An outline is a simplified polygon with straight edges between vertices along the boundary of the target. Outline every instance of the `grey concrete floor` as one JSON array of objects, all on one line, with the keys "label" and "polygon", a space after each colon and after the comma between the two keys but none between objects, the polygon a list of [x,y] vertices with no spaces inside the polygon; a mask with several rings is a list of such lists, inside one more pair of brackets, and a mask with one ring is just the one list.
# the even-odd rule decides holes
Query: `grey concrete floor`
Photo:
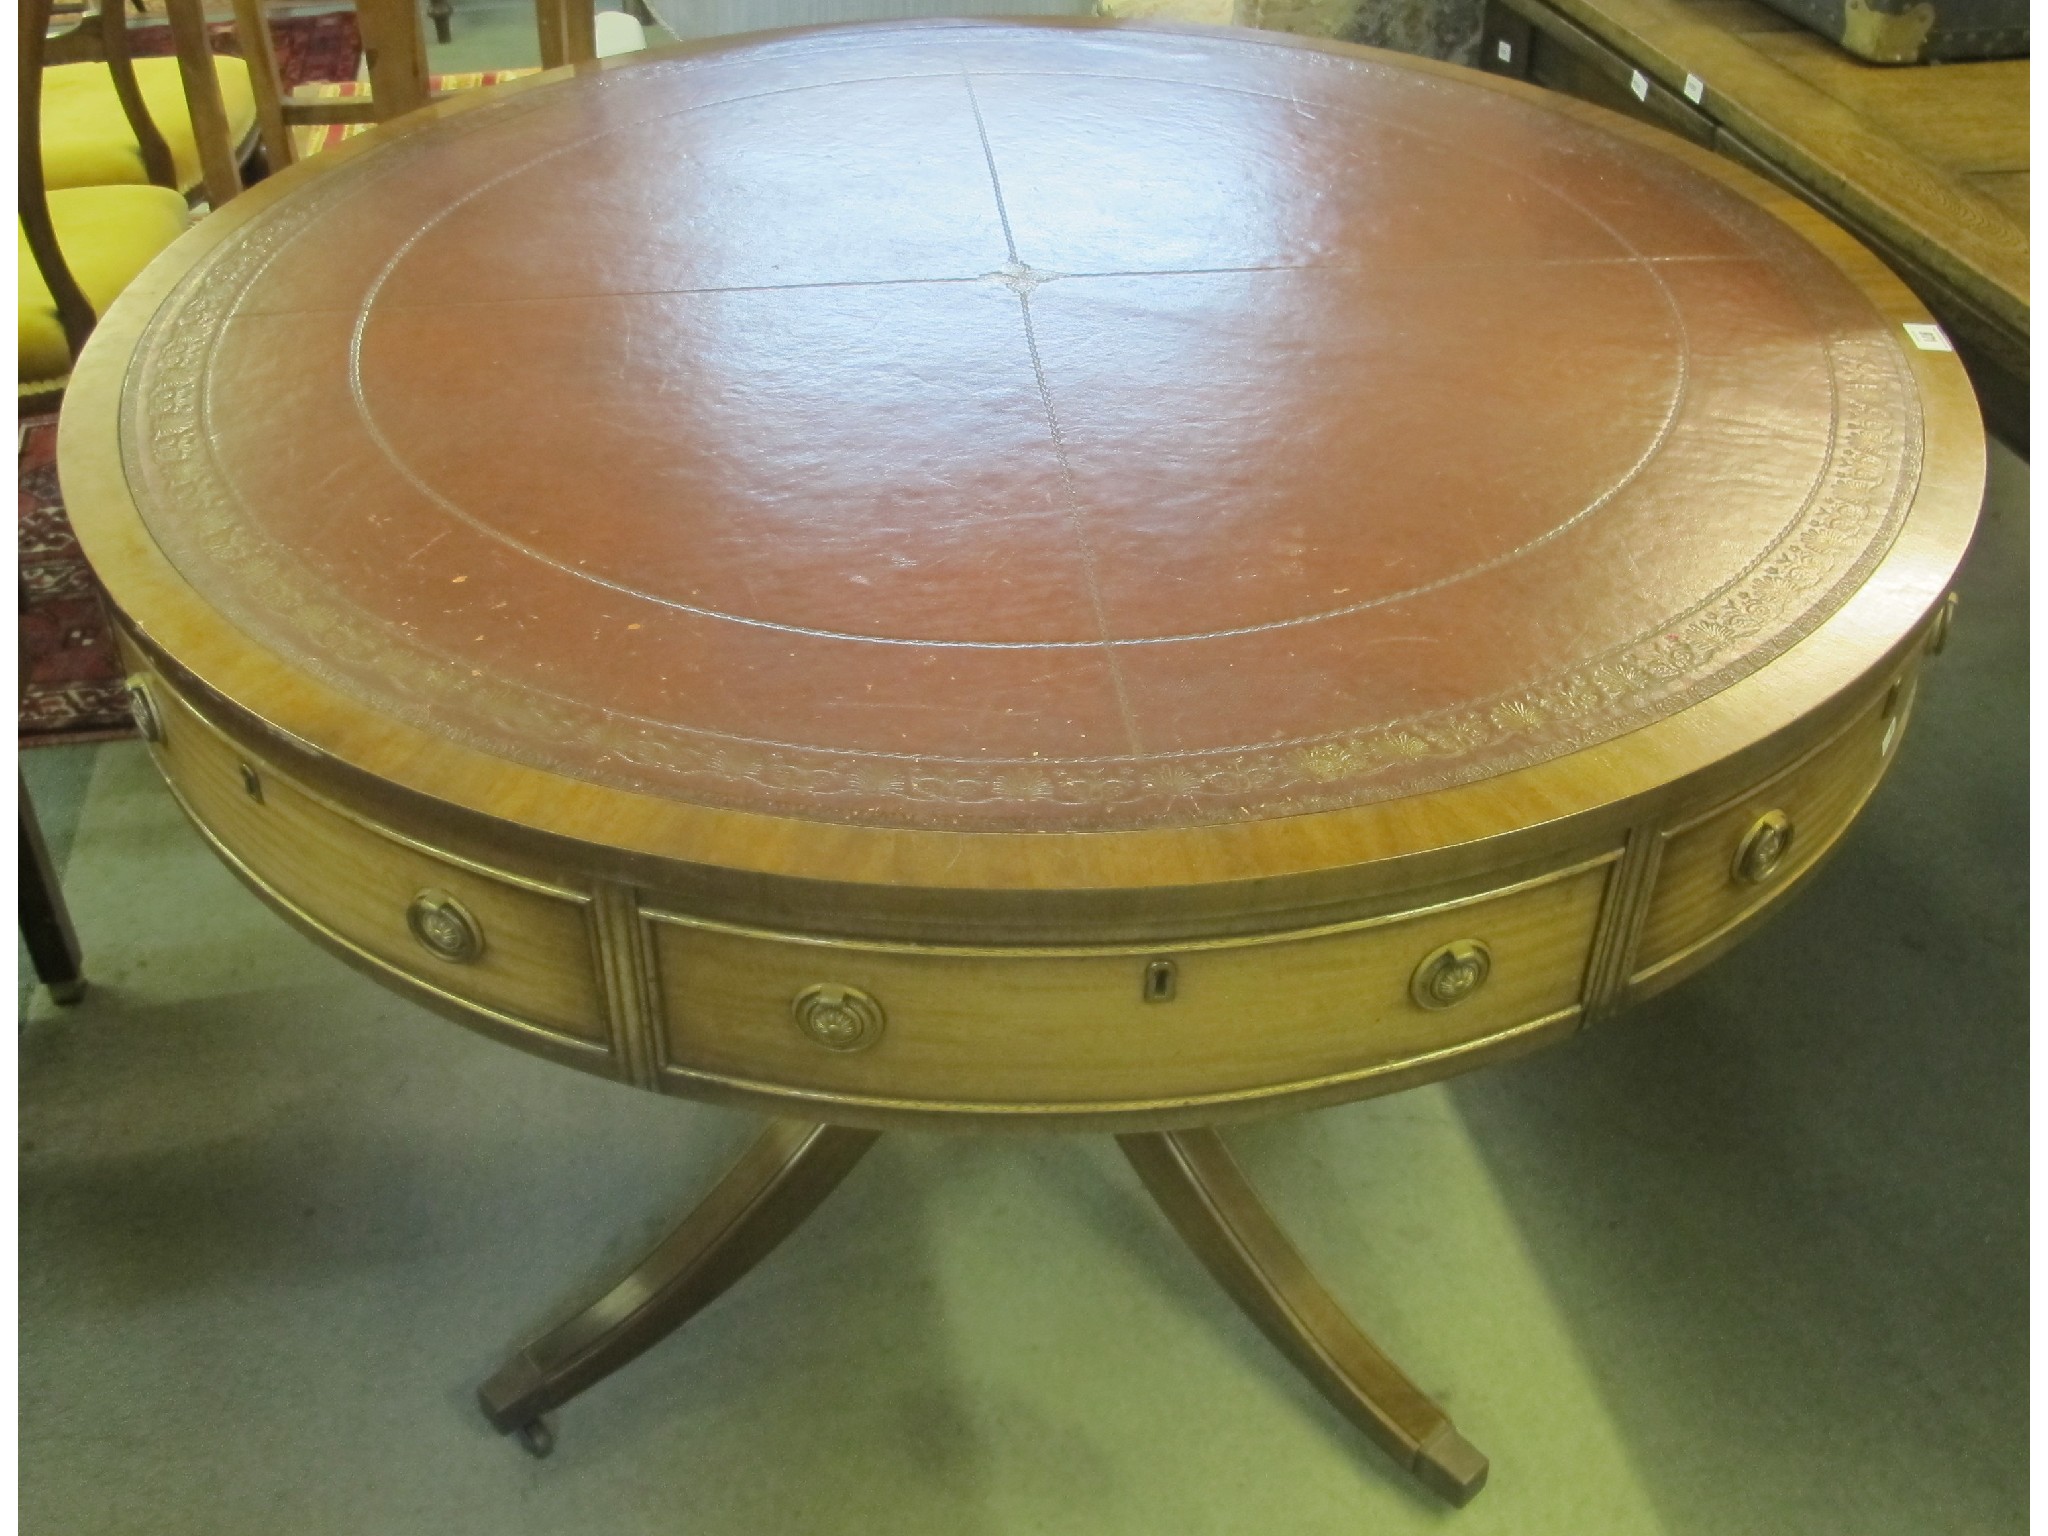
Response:
[{"label": "grey concrete floor", "polygon": [[1439,1087],[1236,1132],[1240,1155],[1336,1292],[1494,1460],[1492,1486],[1455,1514],[1419,1495],[1285,1367],[1179,1247],[1105,1139],[889,1137],[803,1232],[689,1328],[560,1413],[557,1453],[537,1463],[483,1425],[469,1395],[518,1335],[628,1258],[703,1186],[746,1130],[744,1118],[590,1081],[481,1040],[384,993],[285,928],[206,853],[134,745],[28,753],[25,767],[65,867],[94,990],[75,1010],[28,998],[21,1041],[20,1506],[24,1530],[48,1535],[453,1532],[1354,1533],[1958,1536],[2026,1528],[2026,466],[2001,451],[1951,646],[1933,666],[1896,768],[1823,876],[1746,946],[1682,988],[1567,1046]]}]

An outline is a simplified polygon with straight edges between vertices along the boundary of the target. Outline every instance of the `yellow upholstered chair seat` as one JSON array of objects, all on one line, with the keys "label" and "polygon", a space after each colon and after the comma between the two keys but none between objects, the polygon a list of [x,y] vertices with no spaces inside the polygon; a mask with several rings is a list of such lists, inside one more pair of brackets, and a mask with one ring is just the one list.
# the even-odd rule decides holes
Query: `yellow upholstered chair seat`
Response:
[{"label": "yellow upholstered chair seat", "polygon": [[[51,66],[44,71],[41,121],[42,153],[46,185],[52,189],[148,183],[137,141],[117,98],[108,67],[97,62]],[[148,114],[170,149],[181,191],[190,192],[201,180],[201,164],[177,62],[172,56],[134,59],[134,69]],[[255,123],[255,99],[247,65],[239,58],[216,56],[214,61],[229,124],[230,142],[240,146]]]},{"label": "yellow upholstered chair seat", "polygon": [[[51,218],[66,264],[98,316],[143,268],[188,227],[189,211],[181,195],[163,187],[119,185],[55,190],[47,196]],[[60,382],[70,371],[71,358],[55,304],[18,223],[19,379],[23,385]]]}]

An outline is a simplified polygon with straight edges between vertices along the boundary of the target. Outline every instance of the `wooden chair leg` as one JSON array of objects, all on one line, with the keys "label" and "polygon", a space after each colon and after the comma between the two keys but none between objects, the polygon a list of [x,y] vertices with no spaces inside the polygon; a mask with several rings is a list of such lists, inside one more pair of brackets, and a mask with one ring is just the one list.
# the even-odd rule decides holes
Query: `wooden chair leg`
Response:
[{"label": "wooden chair leg", "polygon": [[78,1002],[85,993],[81,949],[25,783],[18,772],[20,865],[19,926],[37,978],[46,986],[53,1001],[66,1005]]},{"label": "wooden chair leg", "polygon": [[655,1246],[634,1269],[591,1305],[520,1350],[478,1391],[482,1410],[502,1433],[518,1433],[529,1449],[544,1455],[550,1443],[539,1417],[622,1367],[707,1306],[772,1251],[831,1193],[877,1138],[877,1132],[774,1119],[701,1204]]},{"label": "wooden chair leg", "polygon": [[1434,1405],[1355,1325],[1316,1278],[1247,1181],[1219,1135],[1210,1130],[1125,1135],[1118,1141],[1158,1205],[1208,1269],[1266,1334],[1340,1411],[1432,1490],[1456,1506],[1468,1503],[1486,1481],[1488,1462]]}]

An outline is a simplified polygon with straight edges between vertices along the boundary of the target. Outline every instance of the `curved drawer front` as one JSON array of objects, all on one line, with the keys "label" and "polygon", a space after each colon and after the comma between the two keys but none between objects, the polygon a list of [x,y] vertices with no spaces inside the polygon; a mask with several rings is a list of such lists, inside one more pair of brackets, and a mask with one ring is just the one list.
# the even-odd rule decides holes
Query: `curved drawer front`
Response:
[{"label": "curved drawer front", "polygon": [[1910,710],[1915,679],[1910,672],[1824,744],[1750,792],[1666,830],[1630,984],[1658,983],[1772,902],[1828,852],[1855,817],[1894,756]]},{"label": "curved drawer front", "polygon": [[1572,1031],[1586,1018],[1685,974],[1800,878],[1838,840],[1893,756],[1912,703],[1910,668],[1828,739],[1742,794],[1663,827],[1643,823],[1608,853],[1457,901],[1306,930],[1160,945],[1039,948],[840,939],[703,918],[566,855],[541,878],[426,843],[370,818],[259,757],[151,671],[143,673],[160,725],[156,759],[185,808],[230,863],[275,905],[356,962],[489,1034],[596,1073],[685,1096],[741,1098],[785,1112],[893,1117],[1128,1114],[1180,1117],[1295,1094],[1325,1102],[1408,1086]]},{"label": "curved drawer front", "polygon": [[660,1071],[684,1092],[691,1080],[792,1088],[822,1096],[934,1107],[1076,1109],[1249,1094],[1383,1072],[1535,1026],[1568,1027],[1575,1017],[1610,860],[1603,859],[1465,902],[1333,929],[1166,949],[1037,950],[889,945],[801,939],[646,911],[658,978]]},{"label": "curved drawer front", "polygon": [[[152,674],[146,682],[161,725],[157,761],[187,812],[245,878],[297,920],[362,962],[397,975],[512,1032],[546,1037],[525,1042],[597,1057],[614,1054],[590,897],[431,851],[315,797],[233,742]],[[578,1063],[609,1073],[605,1061]]]}]

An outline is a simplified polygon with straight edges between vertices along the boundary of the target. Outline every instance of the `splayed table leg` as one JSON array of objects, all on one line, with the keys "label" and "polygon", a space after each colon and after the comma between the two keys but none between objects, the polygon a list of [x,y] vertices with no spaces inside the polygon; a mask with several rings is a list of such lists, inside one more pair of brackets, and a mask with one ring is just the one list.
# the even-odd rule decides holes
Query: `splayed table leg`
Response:
[{"label": "splayed table leg", "polygon": [[787,1120],[772,1120],[709,1195],[624,1278],[574,1317],[525,1346],[481,1387],[478,1401],[500,1432],[517,1433],[529,1450],[545,1455],[552,1442],[539,1417],[622,1367],[694,1316],[760,1262],[822,1203],[874,1142],[877,1132]]},{"label": "splayed table leg", "polygon": [[1218,1134],[1209,1130],[1123,1135],[1119,1143],[1157,1203],[1203,1263],[1275,1345],[1279,1347],[1335,1406],[1429,1488],[1457,1506],[1467,1503],[1485,1484],[1489,1463],[1455,1428],[1448,1417],[1365,1336],[1320,1283],[1250,1185]]}]

